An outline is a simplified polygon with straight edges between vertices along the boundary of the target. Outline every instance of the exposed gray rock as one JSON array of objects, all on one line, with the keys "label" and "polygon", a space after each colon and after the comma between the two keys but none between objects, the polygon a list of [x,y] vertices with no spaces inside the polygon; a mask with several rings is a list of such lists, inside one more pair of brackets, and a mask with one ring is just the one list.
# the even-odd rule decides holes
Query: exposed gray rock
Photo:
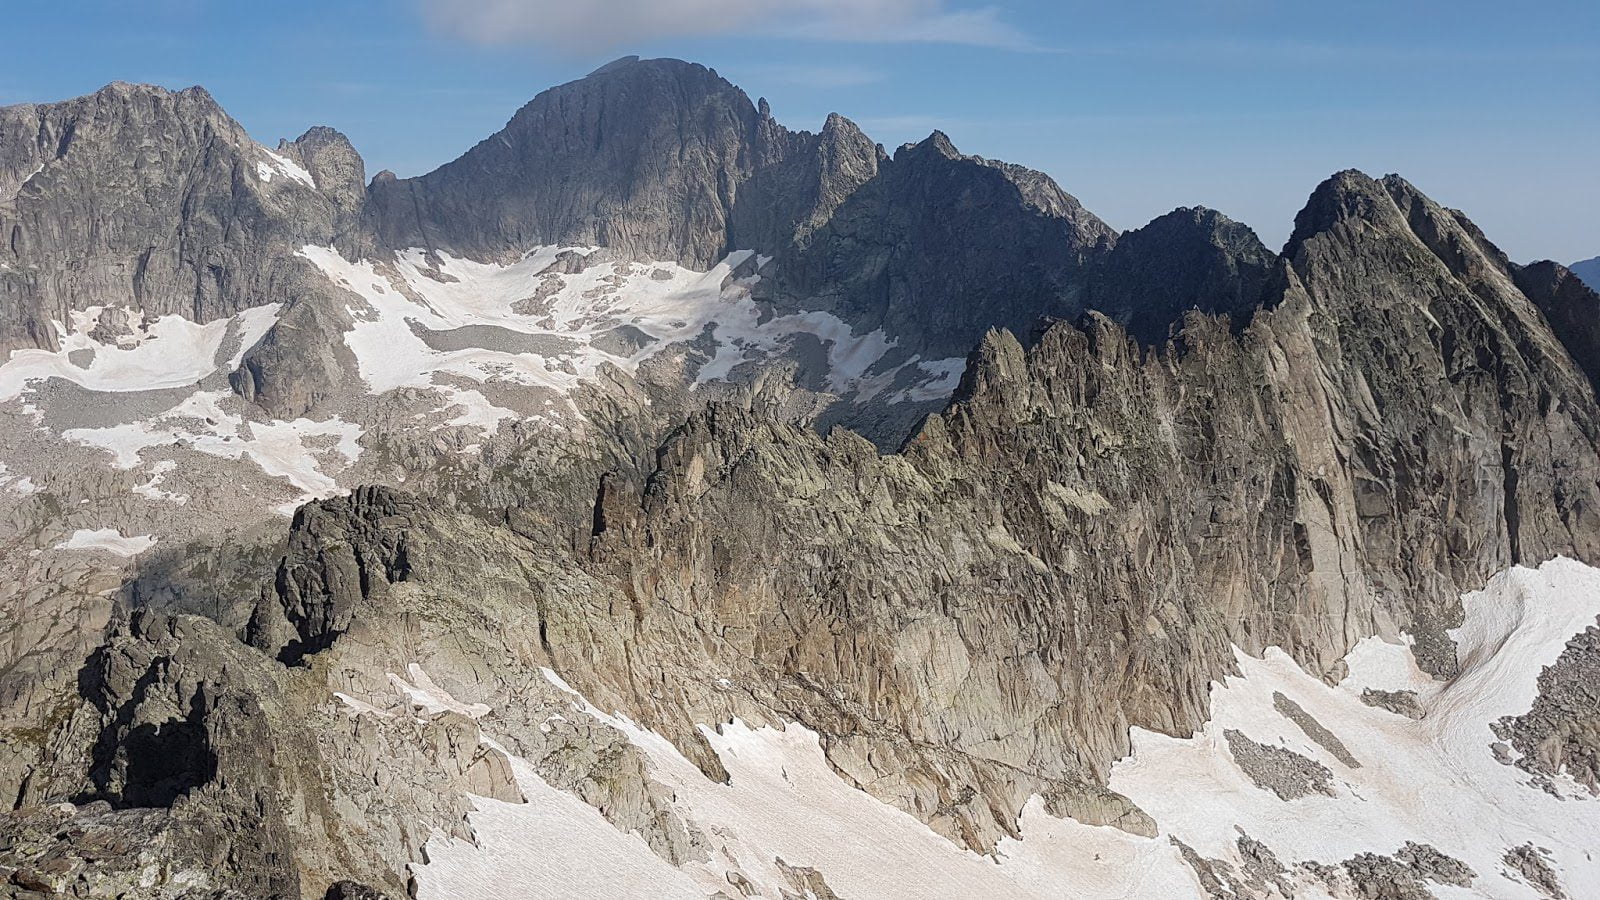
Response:
[{"label": "exposed gray rock", "polygon": [[1346,896],[1384,900],[1431,900],[1436,895],[1426,886],[1430,883],[1466,888],[1470,886],[1476,876],[1466,865],[1425,844],[1407,842],[1402,849],[1392,856],[1369,853],[1358,854],[1335,867],[1308,865],[1308,869],[1322,878],[1331,887],[1352,892]]},{"label": "exposed gray rock", "polygon": [[775,859],[775,863],[789,881],[794,891],[783,891],[783,900],[845,900],[830,888],[822,872],[814,868],[789,865],[780,857]]},{"label": "exposed gray rock", "polygon": [[1281,714],[1295,723],[1309,737],[1345,765],[1354,768],[1361,768],[1360,762],[1354,758],[1337,735],[1331,732],[1295,701],[1280,692],[1273,692],[1274,708]]},{"label": "exposed gray rock", "polygon": [[342,338],[352,323],[342,306],[322,301],[327,286],[318,285],[292,301],[259,342],[243,354],[240,367],[228,379],[235,393],[254,402],[276,417],[291,420],[307,415],[332,396],[349,393],[361,384],[355,370],[355,360]]},{"label": "exposed gray rock", "polygon": [[1504,863],[1543,895],[1551,900],[1564,900],[1567,896],[1557,875],[1548,858],[1548,852],[1536,847],[1530,842],[1507,850],[1504,856]]},{"label": "exposed gray rock", "polygon": [[1169,838],[1193,873],[1206,900],[1280,900],[1298,895],[1288,879],[1289,873],[1267,847],[1241,833],[1237,843],[1243,862],[1243,867],[1237,867],[1227,861],[1207,858],[1176,837]]},{"label": "exposed gray rock", "polygon": [[1169,330],[1181,324],[1185,312],[1195,309],[1208,314],[1224,315],[1242,324],[1260,302],[1276,258],[1249,228],[1211,209],[1182,207],[1118,238],[1115,248],[1095,268],[1085,305],[1105,312],[1145,344],[1160,344],[1169,338]]},{"label": "exposed gray rock", "polygon": [[1391,691],[1368,688],[1363,690],[1361,699],[1364,704],[1413,719],[1421,719],[1426,715],[1415,692],[1409,690]]},{"label": "exposed gray rock", "polygon": [[1546,668],[1539,677],[1539,691],[1532,708],[1523,715],[1505,717],[1492,726],[1496,735],[1518,751],[1517,766],[1548,779],[1569,776],[1595,793],[1600,793],[1600,626],[1592,626],[1571,639],[1554,665]]},{"label": "exposed gray rock", "polygon": [[1299,799],[1315,793],[1334,796],[1331,770],[1317,762],[1285,748],[1255,742],[1237,730],[1229,729],[1224,734],[1235,763],[1258,788],[1271,791],[1284,801]]},{"label": "exposed gray rock", "polygon": [[0,234],[0,344],[0,351],[20,347],[56,347],[50,320],[68,321],[68,310],[93,303],[133,307],[149,317],[177,313],[201,323],[281,299],[307,265],[292,255],[304,243],[332,244],[339,233],[339,208],[315,189],[281,173],[268,182],[257,168],[272,163],[263,150],[199,87],[178,92],[118,83],[87,96],[55,104],[0,107]]},{"label": "exposed gray rock", "polygon": [[366,885],[347,880],[341,880],[330,886],[325,896],[325,900],[389,900],[388,895]]},{"label": "exposed gray rock", "polygon": [[1027,335],[1041,316],[1074,317],[1086,308],[1083,295],[1087,264],[1110,248],[1116,234],[1043,175],[958,153],[945,135],[937,132],[920,143],[902,148],[832,210],[825,221],[792,249],[778,248],[775,280],[765,295],[784,305],[826,309],[866,331],[881,327],[930,359],[966,353],[987,328],[1002,327]]},{"label": "exposed gray rock", "polygon": [[544,92],[518,111],[503,130],[478,144],[459,159],[417,179],[376,179],[371,187],[375,227],[384,243],[395,248],[421,247],[477,256],[519,252],[540,244],[599,245],[639,259],[673,259],[705,269],[728,251],[729,212],[761,149],[758,112],[745,94],[705,67],[672,60],[632,60]]},{"label": "exposed gray rock", "polygon": [[1516,284],[1543,312],[1555,334],[1567,348],[1574,360],[1596,384],[1600,384],[1600,299],[1592,285],[1558,264],[1546,261],[1515,269]]}]

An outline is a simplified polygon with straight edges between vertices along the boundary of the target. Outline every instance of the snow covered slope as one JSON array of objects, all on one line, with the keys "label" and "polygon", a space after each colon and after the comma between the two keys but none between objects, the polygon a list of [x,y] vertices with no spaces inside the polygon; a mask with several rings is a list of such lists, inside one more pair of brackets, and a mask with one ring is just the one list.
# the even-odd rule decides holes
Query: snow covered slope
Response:
[{"label": "snow covered slope", "polygon": [[492,431],[515,413],[490,405],[482,393],[451,385],[460,379],[546,389],[553,399],[594,378],[606,363],[628,374],[669,347],[693,342],[701,351],[692,377],[695,384],[731,378],[740,365],[795,354],[828,391],[864,400],[880,396],[887,402],[936,399],[950,394],[964,365],[964,359],[923,360],[916,355],[890,354],[895,345],[881,330],[859,335],[838,318],[823,311],[774,316],[750,298],[768,260],[745,251],[732,254],[707,271],[698,272],[670,262],[634,263],[615,260],[596,248],[540,247],[507,266],[410,250],[391,263],[350,262],[330,248],[306,247],[300,253],[366,303],[348,309],[356,324],[345,337],[366,383],[377,394],[405,387],[440,389],[450,403],[466,406],[457,422],[479,424]]},{"label": "snow covered slope", "polygon": [[1534,569],[1515,567],[1465,599],[1466,622],[1454,632],[1462,672],[1444,684],[1418,671],[1406,646],[1368,638],[1348,657],[1349,675],[1335,686],[1309,676],[1275,648],[1259,660],[1239,652],[1239,674],[1213,686],[1211,724],[1189,740],[1137,732],[1134,753],[1115,767],[1110,784],[1155,817],[1161,832],[1153,839],[1051,817],[1036,798],[1023,812],[1020,840],[1003,840],[987,858],[958,847],[913,818],[856,790],[828,766],[815,733],[798,726],[752,728],[736,721],[703,731],[731,777],[728,784],[711,782],[663,737],[595,708],[552,673],[546,676],[572,696],[572,709],[621,730],[652,761],[653,777],[671,790],[675,809],[707,838],[710,858],[674,869],[635,836],[616,832],[598,812],[545,783],[526,761],[512,760],[525,805],[480,798],[471,819],[478,845],[439,836],[428,844],[428,864],[414,869],[422,898],[669,897],[737,896],[886,898],[961,897],[1179,898],[1184,897],[1457,897],[1520,898],[1600,896],[1600,861],[1594,858],[1594,836],[1600,833],[1600,801],[1570,779],[1552,790],[1510,763],[1489,725],[1532,706],[1539,676],[1600,613],[1600,570],[1561,558]]}]

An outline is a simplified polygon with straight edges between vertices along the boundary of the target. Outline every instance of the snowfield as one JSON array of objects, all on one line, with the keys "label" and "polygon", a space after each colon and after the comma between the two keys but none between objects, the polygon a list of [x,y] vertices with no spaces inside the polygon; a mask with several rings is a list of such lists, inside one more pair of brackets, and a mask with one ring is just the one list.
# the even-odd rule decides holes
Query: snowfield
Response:
[{"label": "snowfield", "polygon": [[735,252],[705,273],[669,263],[588,262],[594,248],[541,247],[511,265],[484,264],[443,254],[431,260],[421,249],[403,252],[392,266],[349,262],[331,248],[308,246],[299,251],[332,280],[358,296],[365,305],[348,309],[356,324],[345,337],[364,379],[375,394],[406,387],[431,387],[444,393],[449,403],[463,407],[458,424],[477,424],[493,432],[512,412],[491,406],[481,393],[452,386],[444,376],[544,388],[559,396],[594,378],[603,364],[632,375],[642,363],[669,347],[709,336],[713,350],[695,375],[698,384],[729,379],[742,362],[781,355],[799,340],[814,340],[822,349],[827,389],[864,399],[882,394],[891,402],[936,399],[955,389],[964,359],[923,361],[917,356],[881,371],[873,369],[895,345],[880,331],[857,335],[846,323],[825,311],[769,317],[749,295],[767,261],[747,251]]},{"label": "snowfield", "polygon": [[56,549],[79,550],[100,550],[124,557],[133,557],[147,550],[158,541],[150,535],[142,535],[130,537],[124,536],[114,528],[101,529],[77,529],[67,540],[56,545]]},{"label": "snowfield", "polygon": [[[1469,886],[1427,883],[1436,897],[1544,898],[1504,861],[1507,850],[1529,844],[1539,849],[1571,898],[1600,897],[1600,861],[1594,860],[1600,801],[1569,779],[1555,796],[1531,783],[1529,773],[1495,759],[1489,722],[1527,711],[1536,696],[1536,678],[1600,613],[1600,570],[1559,558],[1536,569],[1513,568],[1465,599],[1466,622],[1454,632],[1462,673],[1450,683],[1436,682],[1417,669],[1406,646],[1369,638],[1349,654],[1349,676],[1333,687],[1307,674],[1275,648],[1259,660],[1239,652],[1240,675],[1212,685],[1213,720],[1190,740],[1135,731],[1133,755],[1114,766],[1110,784],[1155,817],[1161,833],[1152,839],[1048,816],[1037,797],[1022,811],[1020,840],[1003,839],[991,856],[980,856],[941,838],[915,819],[849,786],[828,767],[815,734],[803,727],[751,728],[738,721],[702,730],[732,777],[726,786],[709,781],[665,739],[572,693],[572,708],[620,730],[651,759],[654,778],[672,791],[676,810],[715,844],[711,861],[671,868],[635,835],[621,834],[587,805],[545,783],[525,760],[511,760],[527,804],[475,799],[476,846],[438,834],[427,846],[428,865],[413,866],[422,898],[703,897],[720,890],[732,895],[741,877],[763,898],[798,890],[780,866],[814,868],[839,896],[848,898],[997,897],[1150,898],[1205,897],[1205,889],[1175,842],[1220,865],[1242,867],[1241,834],[1260,842],[1284,865],[1283,882],[1301,898],[1338,895],[1302,863],[1335,865],[1360,853],[1394,856],[1409,842],[1428,845],[1471,868]],[[1308,759],[1332,773],[1326,790],[1287,800],[1247,776],[1225,736],[1228,730]],[[1364,689],[1415,691],[1423,716],[1417,720],[1361,702]],[[429,708],[451,708],[452,701],[413,670],[407,692]],[[1297,705],[1303,718],[1289,718],[1282,697]],[[553,685],[573,692],[554,672],[546,672]]]},{"label": "snowfield", "polygon": [[[108,307],[94,306],[72,313],[70,324],[54,322],[60,350],[23,349],[14,351],[0,369],[0,403],[21,397],[34,382],[50,378],[60,378],[96,392],[135,392],[191,386],[220,369],[228,372],[238,367],[244,355],[276,322],[280,304],[270,304],[246,310],[233,317],[199,325],[174,314],[147,321],[140,319],[137,310],[125,311],[131,321],[129,331],[106,343],[95,337],[97,322]],[[225,342],[231,335],[235,349],[230,358],[218,359]]]},{"label": "snowfield", "polygon": [[[224,409],[223,402],[232,396],[228,391],[198,392],[150,420],[100,428],[69,429],[61,435],[69,441],[109,451],[117,468],[130,469],[140,465],[145,451],[178,443],[195,451],[232,460],[250,460],[267,476],[285,479],[300,495],[274,508],[287,517],[302,503],[340,493],[340,486],[324,467],[353,464],[361,455],[361,427],[336,417],[320,422],[302,418],[291,421],[251,422]],[[134,490],[146,496],[172,467],[152,466],[152,479]]]},{"label": "snowfield", "polygon": [[[1595,624],[1600,611],[1600,571],[1567,559],[1555,559],[1535,570],[1518,566],[1496,577],[1484,590],[1465,596],[1466,622],[1450,634],[1457,641],[1462,673],[1448,684],[1435,681],[1416,667],[1408,648],[1369,637],[1348,656],[1349,676],[1333,687],[1301,671],[1288,656],[1274,649],[1259,660],[1238,652],[1242,675],[1212,687],[1213,720],[1189,741],[1135,730],[1133,755],[1116,766],[1109,784],[1152,814],[1163,829],[1205,856],[1239,862],[1237,827],[1271,847],[1282,861],[1337,862],[1364,851],[1391,855],[1407,841],[1426,843],[1464,862],[1478,875],[1471,890],[1430,885],[1439,896],[1539,899],[1542,895],[1504,869],[1505,851],[1529,842],[1549,850],[1571,897],[1600,897],[1600,860],[1593,857],[1600,829],[1600,800],[1569,779],[1559,798],[1532,784],[1527,772],[1495,760],[1490,722],[1527,712],[1536,696],[1539,672],[1556,661],[1570,637]],[[1286,803],[1252,783],[1233,762],[1223,733],[1234,728],[1260,743],[1284,747],[1320,763],[1334,773],[1333,797],[1315,794]],[[1339,738],[1361,768],[1347,766],[1274,709],[1274,691],[1287,695]],[[1425,716],[1417,721],[1361,702],[1365,688],[1415,691]]]},{"label": "snowfield", "polygon": [[[362,428],[341,418],[253,421],[234,409],[249,409],[226,389],[201,390],[201,383],[236,370],[246,355],[278,320],[280,304],[269,304],[202,325],[174,315],[146,319],[134,308],[94,306],[70,313],[69,323],[55,322],[59,350],[17,349],[0,368],[0,402],[24,400],[23,411],[42,424],[40,386],[49,379],[60,379],[92,392],[113,395],[192,388],[189,394],[156,413],[113,425],[67,428],[59,435],[66,441],[107,451],[114,468],[133,469],[143,464],[146,451],[176,445],[208,455],[251,463],[267,476],[283,479],[295,490],[291,500],[274,508],[285,516],[302,503],[340,492],[333,474],[360,458]],[[191,498],[158,487],[177,466],[171,459],[152,463],[146,480],[132,489],[138,496],[183,505]],[[30,478],[6,475],[0,467],[0,486],[22,495],[37,490]],[[104,403],[111,416],[121,411],[120,399]]]}]

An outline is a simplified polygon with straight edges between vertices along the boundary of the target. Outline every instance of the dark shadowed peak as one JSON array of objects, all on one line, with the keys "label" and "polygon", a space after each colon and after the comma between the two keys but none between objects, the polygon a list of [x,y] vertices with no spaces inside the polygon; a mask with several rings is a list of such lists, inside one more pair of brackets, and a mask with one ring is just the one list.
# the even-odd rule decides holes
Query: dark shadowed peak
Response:
[{"label": "dark shadowed peak", "polygon": [[1364,173],[1353,169],[1338,172],[1319,184],[1295,219],[1295,227],[1284,249],[1284,255],[1292,257],[1300,246],[1311,237],[1331,230],[1350,220],[1373,222],[1386,218],[1392,219],[1397,213],[1393,200],[1381,184]]},{"label": "dark shadowed peak", "polygon": [[877,171],[830,207],[797,254],[779,254],[774,274],[775,290],[787,300],[817,305],[868,331],[881,328],[903,345],[935,358],[963,356],[991,326],[1027,333],[1041,316],[1072,316],[1080,312],[1084,268],[1113,244],[1116,233],[1043,174],[1021,167],[961,154],[940,131],[884,160],[877,147],[841,118],[828,131],[851,149],[849,171],[858,176]]},{"label": "dark shadowed peak", "polygon": [[1414,272],[1424,271],[1415,265],[1425,258],[1414,255],[1418,250],[1432,255],[1451,276],[1471,286],[1503,281],[1513,267],[1508,257],[1463,213],[1441,206],[1400,176],[1391,174],[1378,181],[1352,169],[1338,173],[1318,186],[1297,218],[1295,229],[1282,255],[1303,273],[1320,266],[1332,274],[1348,266],[1342,261],[1356,255],[1380,255],[1385,266],[1400,267],[1409,259]]},{"label": "dark shadowed peak", "polygon": [[1543,312],[1556,335],[1573,359],[1600,391],[1600,296],[1577,276],[1575,272],[1555,262],[1541,261],[1517,269],[1515,275],[1516,286]]},{"label": "dark shadowed peak", "polygon": [[1095,273],[1088,305],[1100,310],[1124,325],[1133,336],[1149,345],[1164,341],[1189,310],[1228,315],[1239,322],[1260,302],[1262,289],[1275,258],[1250,228],[1212,209],[1186,206],[1159,217],[1143,227],[1123,234]]}]

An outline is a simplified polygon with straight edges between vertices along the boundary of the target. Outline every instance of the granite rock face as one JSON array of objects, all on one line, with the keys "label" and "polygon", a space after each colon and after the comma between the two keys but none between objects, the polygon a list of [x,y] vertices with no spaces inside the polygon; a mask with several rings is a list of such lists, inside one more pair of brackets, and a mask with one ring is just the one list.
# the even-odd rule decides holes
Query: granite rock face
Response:
[{"label": "granite rock face", "polygon": [[728,219],[739,186],[750,176],[758,133],[758,111],[743,93],[709,69],[672,60],[632,60],[602,68],[586,78],[544,92],[516,113],[506,127],[448,165],[417,179],[377,178],[371,188],[376,228],[384,243],[395,248],[423,247],[470,255],[515,253],[540,244],[603,246],[644,259],[679,259],[705,269],[727,252]]},{"label": "granite rock face", "polygon": [[94,94],[57,104],[0,107],[0,280],[0,348],[55,347],[57,336],[48,326],[85,302],[133,307],[148,316],[178,314],[202,323],[293,296],[303,263],[292,256],[306,242],[330,243],[337,232],[338,209],[309,184],[268,154],[199,87],[175,93],[146,86],[114,84]]}]

